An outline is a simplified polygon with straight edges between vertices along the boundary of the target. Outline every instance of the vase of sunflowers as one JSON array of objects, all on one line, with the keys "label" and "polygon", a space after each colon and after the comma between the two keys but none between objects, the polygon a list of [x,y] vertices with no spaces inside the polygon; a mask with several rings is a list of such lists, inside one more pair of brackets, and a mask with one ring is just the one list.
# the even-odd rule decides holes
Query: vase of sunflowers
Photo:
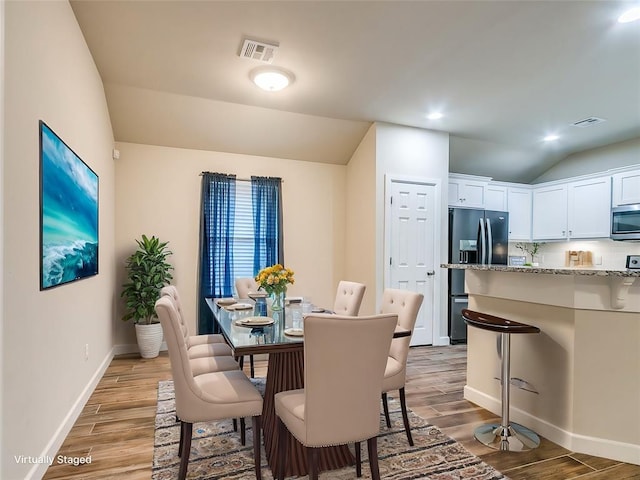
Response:
[{"label": "vase of sunflowers", "polygon": [[256,275],[255,279],[258,284],[272,299],[271,309],[274,311],[282,311],[284,307],[284,299],[288,285],[294,283],[294,272],[280,264],[276,264],[269,267],[264,268]]}]

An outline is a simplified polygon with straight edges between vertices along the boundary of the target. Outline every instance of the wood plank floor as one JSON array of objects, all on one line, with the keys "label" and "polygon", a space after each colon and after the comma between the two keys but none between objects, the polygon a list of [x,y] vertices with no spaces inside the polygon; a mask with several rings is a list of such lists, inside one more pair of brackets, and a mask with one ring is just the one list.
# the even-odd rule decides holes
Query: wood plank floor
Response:
[{"label": "wood plank floor", "polygon": [[[80,479],[103,480],[109,479],[148,480],[151,476],[154,429],[158,381],[171,378],[169,360],[165,351],[157,359],[145,360],[131,356],[115,357],[58,453],[72,457],[91,456],[91,464],[77,466],[53,464],[46,472],[45,479]],[[414,412],[427,420],[513,480],[529,479],[536,480],[621,480],[640,479],[640,467],[606,459],[571,452],[545,439],[538,449],[525,453],[496,452],[475,441],[472,432],[476,426],[496,418],[493,414],[465,400],[463,396],[466,374],[466,345],[457,345],[448,347],[424,347],[412,348],[409,357],[406,391],[408,405]],[[266,375],[266,362],[256,362],[256,376]]]}]

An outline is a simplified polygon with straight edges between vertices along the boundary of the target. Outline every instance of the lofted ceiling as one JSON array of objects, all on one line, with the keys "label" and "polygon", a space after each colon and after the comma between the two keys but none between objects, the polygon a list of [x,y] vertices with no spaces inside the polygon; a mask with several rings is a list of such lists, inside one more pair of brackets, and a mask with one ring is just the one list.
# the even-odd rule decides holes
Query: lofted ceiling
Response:
[{"label": "lofted ceiling", "polygon": [[[567,155],[640,136],[640,23],[617,24],[617,16],[633,3],[621,1],[280,1],[131,1],[71,0],[71,5],[102,78],[116,141],[129,142],[346,164],[372,122],[386,122],[451,133],[450,171],[490,176],[505,181],[531,181]],[[291,70],[297,79],[289,88],[279,92],[262,92],[249,80],[249,72],[264,63],[238,57],[244,37],[280,44],[273,64]],[[569,125],[592,115],[607,121],[584,129]],[[426,113],[439,109],[446,115],[441,120],[427,120]],[[541,142],[541,138],[552,132],[561,136],[556,142]]]}]

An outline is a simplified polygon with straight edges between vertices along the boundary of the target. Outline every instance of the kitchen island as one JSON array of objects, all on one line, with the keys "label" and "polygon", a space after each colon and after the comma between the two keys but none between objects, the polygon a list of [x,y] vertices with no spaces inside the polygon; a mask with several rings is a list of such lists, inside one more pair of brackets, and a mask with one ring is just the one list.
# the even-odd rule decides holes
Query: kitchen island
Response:
[{"label": "kitchen island", "polygon": [[[605,457],[640,465],[640,271],[575,268],[554,268],[443,264],[442,268],[465,269],[465,289],[469,296],[469,309],[537,326],[542,332],[537,335],[512,336],[511,359],[511,375],[526,382],[521,384],[537,393],[511,386],[511,420],[533,429],[541,435],[573,451]],[[467,384],[465,388],[465,398],[495,413],[500,414],[500,363],[497,347],[497,334],[469,327],[468,335]]]}]

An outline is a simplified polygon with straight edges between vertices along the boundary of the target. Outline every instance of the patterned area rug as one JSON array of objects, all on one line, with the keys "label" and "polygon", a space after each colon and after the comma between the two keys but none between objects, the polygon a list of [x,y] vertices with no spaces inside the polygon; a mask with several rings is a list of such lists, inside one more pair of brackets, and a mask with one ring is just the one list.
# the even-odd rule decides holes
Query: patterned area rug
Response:
[{"label": "patterned area rug", "polygon": [[[461,445],[411,412],[409,413],[415,447],[408,446],[398,402],[390,398],[389,405],[393,427],[388,430],[381,414],[381,430],[378,440],[379,465],[382,478],[390,480],[428,479],[439,480],[495,480],[507,478],[469,452]],[[187,478],[202,480],[255,480],[254,472],[251,421],[247,422],[247,444],[243,447],[240,443],[239,433],[233,431],[231,420],[194,424],[192,444]],[[175,417],[173,382],[169,381],[160,381],[155,436],[152,480],[172,480],[177,478],[179,459],[177,455],[180,429]],[[356,478],[355,466],[321,473],[320,480],[351,480]],[[370,478],[366,442],[362,445],[363,460],[363,478]],[[272,473],[266,463],[264,449],[262,453],[262,477],[266,480],[273,480]]]}]

